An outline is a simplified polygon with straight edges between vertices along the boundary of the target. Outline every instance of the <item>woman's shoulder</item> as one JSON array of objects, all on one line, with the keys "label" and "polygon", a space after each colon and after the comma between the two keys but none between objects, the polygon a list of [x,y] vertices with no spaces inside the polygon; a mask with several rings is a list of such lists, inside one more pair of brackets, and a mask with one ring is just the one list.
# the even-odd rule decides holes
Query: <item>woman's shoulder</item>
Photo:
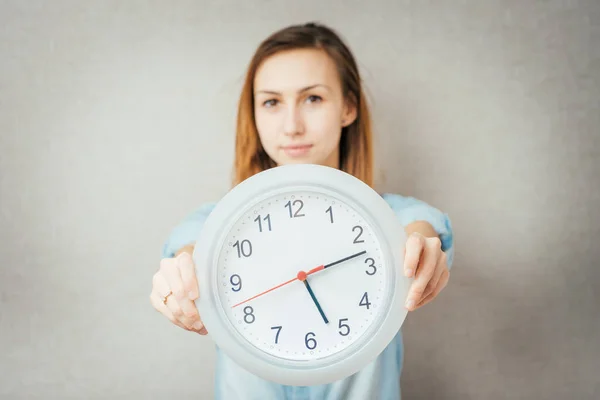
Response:
[{"label": "woman's shoulder", "polygon": [[381,197],[394,209],[400,209],[409,207],[417,205],[426,206],[430,206],[425,201],[412,196],[402,195],[397,193],[383,192],[385,193],[380,193]]},{"label": "woman's shoulder", "polygon": [[412,196],[408,196],[395,193],[387,193],[380,193],[381,196],[392,209],[396,212],[404,215],[414,213],[424,212],[427,211],[431,213],[442,214],[447,215],[432,204],[424,200]]},{"label": "woman's shoulder", "polygon": [[206,202],[201,204],[186,215],[174,226],[162,247],[162,257],[173,257],[177,250],[185,246],[195,242],[198,238],[203,225],[206,220],[216,205],[216,202]]},{"label": "woman's shoulder", "polygon": [[448,213],[425,201],[412,196],[407,196],[394,193],[382,193],[381,196],[387,203],[397,216],[401,224],[404,226],[417,221],[425,221],[431,224],[439,235],[442,243],[442,249],[445,251],[453,250],[454,237],[451,220]]},{"label": "woman's shoulder", "polygon": [[184,219],[184,221],[188,220],[205,219],[210,214],[217,204],[217,200],[212,202],[204,202],[199,205],[189,213]]},{"label": "woman's shoulder", "polygon": [[448,214],[442,211],[435,206],[421,199],[412,196],[408,196],[395,193],[380,193],[381,196],[402,221],[404,225],[420,218],[426,220],[434,219],[436,223],[438,220],[444,220],[449,220]]}]

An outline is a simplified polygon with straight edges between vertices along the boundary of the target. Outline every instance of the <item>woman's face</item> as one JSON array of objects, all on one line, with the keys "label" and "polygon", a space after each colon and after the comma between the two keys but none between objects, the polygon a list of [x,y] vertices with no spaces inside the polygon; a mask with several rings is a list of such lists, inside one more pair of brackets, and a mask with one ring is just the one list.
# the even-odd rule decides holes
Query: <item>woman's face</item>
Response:
[{"label": "woman's face", "polygon": [[279,165],[298,163],[310,163],[339,168],[339,142],[342,128],[352,123],[356,117],[356,111],[343,98],[340,79],[334,61],[322,50],[300,49],[281,52],[271,56],[260,65],[256,73],[254,82],[255,116],[256,124],[262,145],[268,155]]}]

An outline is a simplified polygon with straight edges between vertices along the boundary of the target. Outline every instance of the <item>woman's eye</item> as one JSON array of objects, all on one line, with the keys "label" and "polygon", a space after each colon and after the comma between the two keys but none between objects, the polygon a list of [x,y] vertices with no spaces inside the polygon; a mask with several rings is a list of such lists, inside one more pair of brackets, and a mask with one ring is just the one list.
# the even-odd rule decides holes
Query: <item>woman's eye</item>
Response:
[{"label": "woman's eye", "polygon": [[264,102],[263,101],[263,106],[268,107],[272,107],[276,105],[277,104],[277,100],[273,99],[271,99]]},{"label": "woman's eye", "polygon": [[321,97],[320,96],[312,95],[307,98],[307,101],[308,99],[309,103],[313,103],[321,101]]}]

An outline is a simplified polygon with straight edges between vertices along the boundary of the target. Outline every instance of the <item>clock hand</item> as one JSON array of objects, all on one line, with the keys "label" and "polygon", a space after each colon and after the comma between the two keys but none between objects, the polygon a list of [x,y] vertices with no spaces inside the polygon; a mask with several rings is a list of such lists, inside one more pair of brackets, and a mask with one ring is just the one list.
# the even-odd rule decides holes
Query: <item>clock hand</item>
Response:
[{"label": "clock hand", "polygon": [[[306,274],[307,276],[317,272],[348,260],[359,256],[366,253],[366,249],[362,251],[357,253],[343,258],[325,265],[321,265],[310,270]],[[234,308],[249,301],[261,296],[272,291],[295,281],[299,279],[297,275],[297,277],[289,280],[273,287],[260,293],[245,300],[232,306]]]},{"label": "clock hand", "polygon": [[323,269],[325,269],[335,265],[346,261],[364,254],[366,253],[366,249],[362,251],[357,253],[343,258],[325,265],[323,265]]},{"label": "clock hand", "polygon": [[298,279],[304,282],[304,284],[310,295],[317,308],[323,319],[326,324],[329,322],[322,309],[313,291],[308,282],[307,275],[304,271],[300,271],[297,276]]},{"label": "clock hand", "polygon": [[288,284],[297,280],[299,278],[296,278],[289,280],[273,287],[260,293],[245,300],[232,306],[232,308],[234,308],[249,301],[261,296],[274,290]]}]

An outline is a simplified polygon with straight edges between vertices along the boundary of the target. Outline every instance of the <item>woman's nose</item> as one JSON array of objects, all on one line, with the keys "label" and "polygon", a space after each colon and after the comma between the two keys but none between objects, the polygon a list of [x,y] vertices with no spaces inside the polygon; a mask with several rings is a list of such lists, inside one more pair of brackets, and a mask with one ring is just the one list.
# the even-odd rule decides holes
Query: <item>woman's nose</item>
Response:
[{"label": "woman's nose", "polygon": [[284,118],[284,124],[283,128],[284,134],[288,136],[292,136],[304,133],[304,126],[301,113],[298,107],[292,106],[287,109],[286,114]]}]

